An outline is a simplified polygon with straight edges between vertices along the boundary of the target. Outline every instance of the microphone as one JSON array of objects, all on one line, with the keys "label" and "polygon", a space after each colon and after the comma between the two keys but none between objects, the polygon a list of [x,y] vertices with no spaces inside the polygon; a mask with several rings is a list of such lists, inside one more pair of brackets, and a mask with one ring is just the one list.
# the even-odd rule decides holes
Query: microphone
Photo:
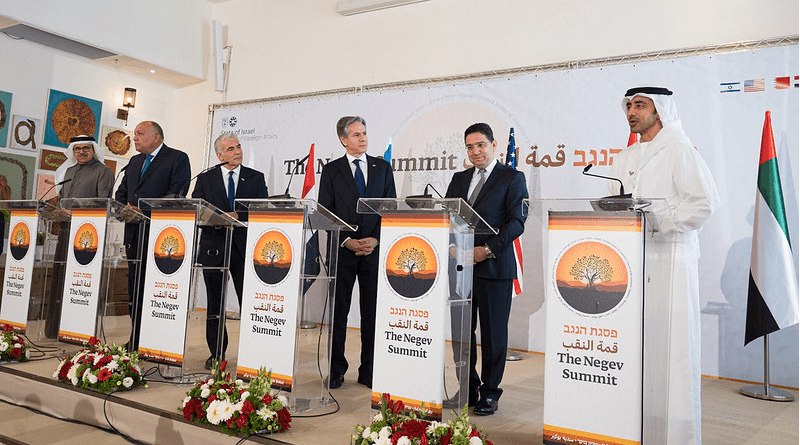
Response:
[{"label": "microphone", "polygon": [[289,190],[293,177],[297,171],[299,166],[301,165],[309,158],[310,154],[298,161],[295,167],[291,172],[289,181],[285,190],[284,194],[278,195],[269,196],[268,199],[292,199],[291,195],[289,194]]},{"label": "microphone", "polygon": [[424,190],[423,194],[419,195],[412,195],[405,197],[407,198],[416,199],[429,198],[433,198],[433,196],[428,192],[429,188],[433,190],[440,197],[438,198],[443,198],[441,194],[429,183],[427,183]]},{"label": "microphone", "polygon": [[130,166],[130,162],[120,169],[120,170],[116,175],[112,184],[112,198],[113,196],[113,191],[116,186],[116,184],[120,177],[122,177],[123,172]]},{"label": "microphone", "polygon": [[48,195],[50,191],[57,186],[59,186],[69,182],[73,180],[71,179],[66,179],[62,181],[54,184],[43,194],[42,194],[40,199],[38,200],[44,202],[44,197]]},{"label": "microphone", "polygon": [[621,180],[617,178],[610,177],[604,176],[588,173],[588,172],[595,164],[588,164],[583,170],[582,174],[587,176],[591,176],[615,181],[619,182],[620,186],[620,190],[619,195],[610,196],[610,198],[631,198],[632,194],[625,194],[624,190],[624,186]]},{"label": "microphone", "polygon": [[165,198],[169,198],[184,197],[188,190],[190,183],[200,175],[213,169],[219,167],[229,164],[229,162],[225,161],[213,166],[206,169],[194,176],[188,181],[180,188],[178,193],[166,195]]},{"label": "microphone", "polygon": [[429,182],[425,187],[423,194],[419,195],[411,195],[406,197],[405,201],[408,206],[413,209],[419,209],[434,208],[433,196],[428,192],[429,188],[434,190],[440,199],[442,196]]}]

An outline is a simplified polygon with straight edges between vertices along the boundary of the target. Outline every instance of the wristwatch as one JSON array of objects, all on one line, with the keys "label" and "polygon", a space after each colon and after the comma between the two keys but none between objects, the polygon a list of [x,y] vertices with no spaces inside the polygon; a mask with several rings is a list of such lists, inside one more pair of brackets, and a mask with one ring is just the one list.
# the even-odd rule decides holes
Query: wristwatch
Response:
[{"label": "wristwatch", "polygon": [[485,252],[487,258],[495,258],[495,256],[488,244],[483,245]]}]

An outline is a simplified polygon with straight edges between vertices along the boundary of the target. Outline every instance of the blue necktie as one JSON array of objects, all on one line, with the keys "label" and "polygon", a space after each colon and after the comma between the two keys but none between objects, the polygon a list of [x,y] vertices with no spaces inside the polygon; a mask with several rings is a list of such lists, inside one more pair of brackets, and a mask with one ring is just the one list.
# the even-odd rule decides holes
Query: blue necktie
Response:
[{"label": "blue necktie", "polygon": [[352,162],[354,162],[356,167],[354,176],[357,188],[361,197],[364,197],[365,193],[365,179],[362,170],[360,169],[360,165],[361,159],[356,159]]},{"label": "blue necktie", "polygon": [[152,154],[148,154],[142,168],[140,175],[140,179],[142,178],[145,172],[149,166],[153,156]]},{"label": "blue necktie", "polygon": [[233,210],[234,201],[235,193],[235,186],[233,177],[234,173],[234,171],[230,171],[229,173],[228,184],[228,199],[231,210]]}]

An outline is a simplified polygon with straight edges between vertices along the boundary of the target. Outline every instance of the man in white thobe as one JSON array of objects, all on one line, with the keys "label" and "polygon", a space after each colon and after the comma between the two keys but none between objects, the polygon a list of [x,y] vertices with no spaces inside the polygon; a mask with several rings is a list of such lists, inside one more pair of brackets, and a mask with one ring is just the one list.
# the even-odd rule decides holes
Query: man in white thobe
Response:
[{"label": "man in white thobe", "polygon": [[[664,242],[672,244],[675,265],[671,285],[671,308],[667,435],[667,444],[684,445],[701,444],[701,335],[698,266],[700,252],[698,237],[699,229],[719,205],[719,197],[709,169],[682,129],[671,91],[660,87],[638,87],[626,91],[623,106],[631,131],[640,135],[639,141],[615,156],[610,176],[621,179],[626,189],[632,191],[633,198],[665,198],[670,211],[665,214],[657,214]],[[612,183],[609,188],[616,194],[616,187]]]}]

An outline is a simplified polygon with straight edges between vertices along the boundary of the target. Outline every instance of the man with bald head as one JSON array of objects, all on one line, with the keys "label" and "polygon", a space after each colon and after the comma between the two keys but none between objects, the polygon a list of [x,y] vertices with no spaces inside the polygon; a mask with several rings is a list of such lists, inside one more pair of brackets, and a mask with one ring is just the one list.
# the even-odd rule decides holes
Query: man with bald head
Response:
[{"label": "man with bald head", "polygon": [[[631,132],[638,134],[641,139],[615,156],[610,175],[623,181],[625,189],[632,191],[633,198],[666,198],[669,209],[668,214],[661,214],[655,209],[662,233],[662,242],[668,243],[673,247],[675,265],[671,285],[671,302],[669,350],[670,369],[669,373],[668,444],[701,444],[701,417],[700,394],[701,363],[700,359],[701,333],[699,294],[698,260],[700,255],[698,233],[701,227],[719,205],[719,197],[712,177],[706,164],[683,131],[671,90],[661,87],[638,87],[627,90],[622,103]],[[611,185],[610,190],[616,194],[616,186]]]},{"label": "man with bald head", "polygon": [[[164,134],[160,125],[152,121],[144,121],[137,125],[134,132],[133,141],[136,149],[139,153],[131,158],[126,168],[124,177],[114,197],[119,202],[138,209],[140,198],[161,198],[169,196],[185,195],[191,176],[189,159],[186,153],[169,147],[164,144]],[[130,349],[134,350],[138,348],[138,330],[141,314],[133,314],[133,308],[141,308],[145,262],[141,261],[140,282],[136,281],[137,264],[129,261],[128,289],[129,299],[136,328],[135,335],[131,337]],[[125,225],[124,240],[127,258],[139,258],[139,224],[130,223]],[[146,251],[149,224],[144,229],[143,244],[143,252]],[[138,304],[133,306],[135,296]]]}]

